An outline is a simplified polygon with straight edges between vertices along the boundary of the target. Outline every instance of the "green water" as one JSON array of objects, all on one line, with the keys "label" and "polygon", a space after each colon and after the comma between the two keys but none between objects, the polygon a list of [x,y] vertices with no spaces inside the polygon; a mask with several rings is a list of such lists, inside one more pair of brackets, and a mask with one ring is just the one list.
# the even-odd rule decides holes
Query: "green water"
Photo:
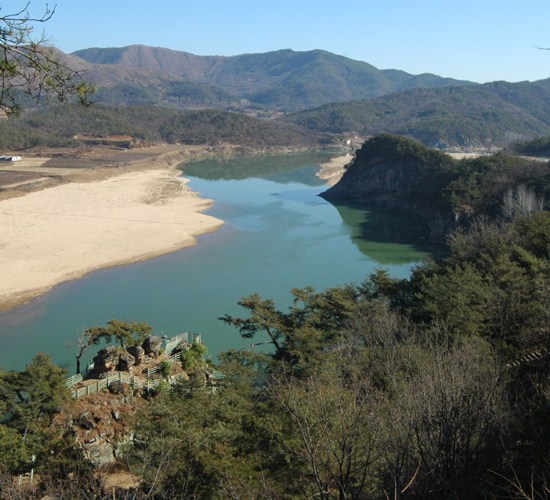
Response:
[{"label": "green water", "polygon": [[274,298],[280,308],[289,307],[291,299],[290,288],[311,285],[320,290],[340,284],[361,281],[377,267],[388,268],[393,276],[406,277],[415,263],[429,256],[432,249],[424,243],[423,228],[417,219],[399,217],[395,214],[368,211],[352,206],[333,206],[316,195],[327,188],[314,174],[326,156],[300,154],[275,157],[252,156],[226,160],[208,160],[185,166],[185,176],[190,178],[190,186],[202,196],[217,201],[206,213],[226,222],[217,233],[199,236],[197,245],[172,254],[134,264],[96,271],[80,279],[60,284],[51,291],[30,302],[0,315],[0,365],[6,369],[22,369],[37,351],[52,353],[55,362],[74,370],[74,347],[66,345],[82,330],[93,325],[102,325],[112,318],[147,320],[157,334],[175,335],[183,331],[200,332],[214,357],[219,351],[248,345],[235,330],[222,324],[217,318],[226,314],[241,315],[237,302],[242,297],[257,292],[264,298]]}]

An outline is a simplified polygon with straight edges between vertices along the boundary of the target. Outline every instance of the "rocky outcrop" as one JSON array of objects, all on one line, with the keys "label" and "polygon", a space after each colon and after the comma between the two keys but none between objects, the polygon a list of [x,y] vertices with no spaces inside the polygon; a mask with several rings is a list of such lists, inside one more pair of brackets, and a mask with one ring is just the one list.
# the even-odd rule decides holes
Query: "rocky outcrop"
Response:
[{"label": "rocky outcrop", "polygon": [[84,454],[91,463],[96,466],[103,466],[115,461],[114,449],[113,445],[100,439],[94,439],[92,443],[88,443],[84,444]]},{"label": "rocky outcrop", "polygon": [[159,337],[151,335],[146,338],[142,345],[142,347],[147,355],[158,357],[163,340]]},{"label": "rocky outcrop", "polygon": [[189,381],[189,377],[187,373],[183,372],[178,374],[170,376],[169,380],[169,384],[171,385],[175,385],[184,383]]},{"label": "rocky outcrop", "polygon": [[455,161],[443,152],[422,145],[410,139],[389,134],[382,134],[365,142],[339,182],[320,196],[331,202],[351,201],[382,208],[387,208],[416,213],[424,219],[430,228],[430,240],[439,242],[444,240],[445,235],[457,225],[458,220],[450,208],[446,207],[441,197],[441,191],[448,181],[449,175]]},{"label": "rocky outcrop", "polygon": [[126,387],[122,382],[118,381],[113,381],[109,386],[109,392],[116,395],[125,394],[126,390]]},{"label": "rocky outcrop", "polygon": [[109,346],[102,349],[98,352],[97,356],[93,358],[94,366],[95,370],[99,372],[104,372],[116,369],[119,363],[119,349],[114,346]]},{"label": "rocky outcrop", "polygon": [[134,357],[135,365],[139,365],[143,362],[143,358],[145,355],[145,350],[140,346],[131,346],[127,348],[127,352]]},{"label": "rocky outcrop", "polygon": [[95,428],[96,426],[94,421],[93,416],[91,416],[89,412],[84,412],[80,417],[77,423],[81,426],[80,427],[86,430],[91,430]]},{"label": "rocky outcrop", "polygon": [[122,352],[119,356],[119,362],[117,366],[118,371],[129,371],[131,367],[135,365],[136,364],[134,356],[127,352]]},{"label": "rocky outcrop", "polygon": [[172,350],[172,354],[175,354],[181,352],[190,348],[191,344],[189,341],[185,340],[183,340]]}]

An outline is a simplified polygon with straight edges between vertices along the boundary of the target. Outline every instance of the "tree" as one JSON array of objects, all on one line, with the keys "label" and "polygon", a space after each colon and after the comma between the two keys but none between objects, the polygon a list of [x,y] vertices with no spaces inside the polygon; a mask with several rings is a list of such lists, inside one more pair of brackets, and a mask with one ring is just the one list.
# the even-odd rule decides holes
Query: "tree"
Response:
[{"label": "tree", "polygon": [[[0,439],[2,443],[0,447],[0,465],[12,471],[34,468],[47,468],[51,471],[57,467],[63,468],[74,455],[74,437],[65,433],[63,427],[53,425],[54,417],[71,406],[73,401],[66,385],[66,371],[54,365],[50,360],[51,356],[41,353],[33,358],[32,363],[21,372],[13,371],[4,373],[0,372]],[[17,439],[20,443],[16,449],[10,447]],[[31,466],[31,456],[35,455],[35,461]]]},{"label": "tree", "polygon": [[101,338],[101,329],[98,327],[92,327],[81,333],[78,338],[76,342],[77,351],[75,351],[76,365],[76,374],[79,374],[81,370],[81,358],[91,347],[95,345],[99,345]]},{"label": "tree", "polygon": [[46,12],[40,17],[32,17],[28,9],[30,1],[18,12],[0,17],[0,109],[8,115],[18,116],[22,109],[22,97],[27,94],[33,102],[44,104],[54,99],[61,103],[69,101],[74,97],[87,106],[93,102],[94,87],[83,80],[82,73],[71,68],[64,63],[44,35],[37,39],[33,38],[33,28],[30,23],[44,23],[54,15],[55,7],[51,10],[46,7]]},{"label": "tree", "polygon": [[378,434],[381,421],[378,414],[379,396],[367,377],[356,378],[344,377],[340,367],[330,366],[325,370],[316,372],[312,377],[302,380],[284,377],[272,385],[269,392],[271,397],[280,405],[286,417],[284,429],[286,436],[284,444],[295,468],[302,466],[301,477],[296,486],[304,498],[352,500],[365,498],[376,472]]},{"label": "tree", "polygon": [[121,347],[140,345],[151,332],[153,328],[144,321],[138,324],[135,319],[130,322],[126,319],[122,321],[114,319],[107,322],[108,327],[93,327],[87,330],[91,344],[98,344],[100,339],[104,339],[109,344],[114,336],[119,342]]},{"label": "tree", "polygon": [[330,288],[317,294],[312,287],[295,288],[290,291],[294,297],[293,305],[287,314],[277,310],[273,299],[262,300],[257,293],[241,299],[238,304],[250,312],[250,318],[235,318],[226,314],[220,320],[239,329],[242,338],[252,339],[262,331],[266,332],[270,340],[259,344],[271,343],[276,348],[272,356],[274,360],[288,362],[296,369],[307,365],[317,358],[325,348],[334,342],[338,330],[356,305],[358,290],[352,285]]},{"label": "tree", "polygon": [[206,363],[204,357],[208,350],[204,344],[195,340],[188,349],[183,350],[180,356],[182,367],[186,372],[194,372],[203,367]]},{"label": "tree", "polygon": [[505,216],[511,219],[517,216],[528,216],[535,212],[541,211],[544,209],[545,203],[544,197],[538,197],[533,188],[528,188],[524,183],[514,188],[510,187],[503,197],[502,207],[502,211]]},{"label": "tree", "polygon": [[89,328],[80,334],[77,340],[73,345],[76,345],[77,349],[74,354],[76,359],[76,373],[79,374],[81,370],[81,358],[91,347],[99,345],[103,338],[108,344],[114,336],[120,342],[121,346],[129,345],[129,346],[141,344],[146,337],[151,333],[153,327],[148,325],[146,321],[138,323],[133,319],[131,323],[127,320],[121,321],[114,319],[107,323],[109,327],[98,327],[96,326]]}]

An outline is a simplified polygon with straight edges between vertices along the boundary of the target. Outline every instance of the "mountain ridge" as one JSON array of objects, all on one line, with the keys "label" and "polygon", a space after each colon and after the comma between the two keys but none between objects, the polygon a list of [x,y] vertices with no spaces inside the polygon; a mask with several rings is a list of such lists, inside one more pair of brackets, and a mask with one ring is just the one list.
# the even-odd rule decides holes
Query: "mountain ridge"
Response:
[{"label": "mountain ridge", "polygon": [[71,53],[93,64],[106,64],[154,69],[176,77],[217,86],[243,99],[285,112],[306,109],[333,102],[377,97],[403,89],[421,86],[473,85],[473,82],[450,79],[431,74],[412,75],[400,70],[380,70],[368,63],[351,59],[319,49],[308,51],[295,51],[288,49],[256,54],[245,54],[234,56],[199,56],[186,52],[142,45],[132,45],[121,48],[90,48]]}]

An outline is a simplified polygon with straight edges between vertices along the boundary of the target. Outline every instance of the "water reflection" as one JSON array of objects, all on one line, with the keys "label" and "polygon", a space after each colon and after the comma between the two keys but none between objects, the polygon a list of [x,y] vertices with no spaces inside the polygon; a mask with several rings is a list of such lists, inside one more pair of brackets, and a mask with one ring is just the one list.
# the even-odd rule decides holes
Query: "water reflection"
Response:
[{"label": "water reflection", "polygon": [[346,204],[338,203],[335,207],[345,223],[350,229],[350,239],[364,255],[383,265],[415,263],[441,251],[441,247],[429,242],[429,228],[419,216],[398,211],[381,210],[353,202]]},{"label": "water reflection", "polygon": [[281,154],[276,155],[260,154],[231,156],[211,158],[196,162],[179,164],[179,167],[185,175],[207,180],[240,180],[252,178],[258,178],[269,179],[280,184],[301,183],[310,186],[320,186],[325,183],[314,175],[319,169],[318,164],[329,161],[330,155],[326,153],[317,153]]}]

